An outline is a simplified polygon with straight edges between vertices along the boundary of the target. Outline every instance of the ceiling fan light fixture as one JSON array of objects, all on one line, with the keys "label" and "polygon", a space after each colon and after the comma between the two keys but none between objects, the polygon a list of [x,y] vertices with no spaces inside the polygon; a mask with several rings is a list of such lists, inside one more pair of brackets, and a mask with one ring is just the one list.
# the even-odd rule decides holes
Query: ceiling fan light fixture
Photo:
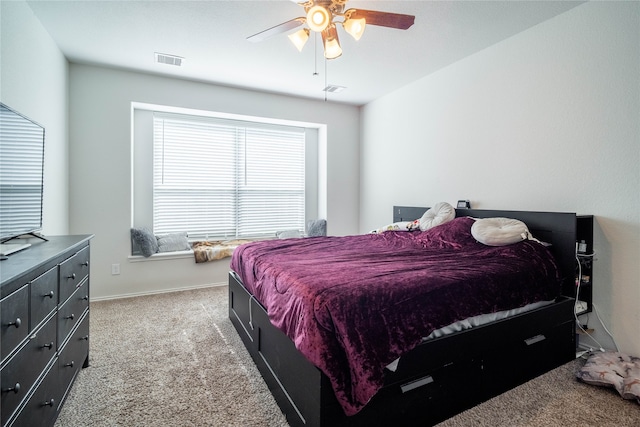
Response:
[{"label": "ceiling fan light fixture", "polygon": [[339,43],[338,34],[335,25],[331,24],[328,28],[322,31],[322,35],[324,48],[324,55],[326,59],[333,59],[337,58],[342,55],[342,49]]},{"label": "ceiling fan light fixture", "polygon": [[343,27],[347,33],[351,35],[356,41],[360,39],[364,33],[366,22],[365,18],[360,18],[358,19],[348,19],[342,23]]},{"label": "ceiling fan light fixture", "polygon": [[287,36],[300,52],[301,52],[306,43],[309,38],[310,31],[306,27]]},{"label": "ceiling fan light fixture", "polygon": [[332,18],[330,12],[324,7],[319,5],[315,5],[308,10],[307,15],[307,24],[312,31],[321,32],[328,27],[330,23]]}]

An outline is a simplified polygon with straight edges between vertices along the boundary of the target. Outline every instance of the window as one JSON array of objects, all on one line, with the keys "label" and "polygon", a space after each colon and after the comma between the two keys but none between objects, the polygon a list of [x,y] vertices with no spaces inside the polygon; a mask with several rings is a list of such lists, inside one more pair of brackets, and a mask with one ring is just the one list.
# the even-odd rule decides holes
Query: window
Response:
[{"label": "window", "polygon": [[303,232],[305,221],[305,128],[155,112],[153,118],[153,229],[156,234],[187,232],[191,238],[241,238],[273,236],[279,230],[297,229]]}]

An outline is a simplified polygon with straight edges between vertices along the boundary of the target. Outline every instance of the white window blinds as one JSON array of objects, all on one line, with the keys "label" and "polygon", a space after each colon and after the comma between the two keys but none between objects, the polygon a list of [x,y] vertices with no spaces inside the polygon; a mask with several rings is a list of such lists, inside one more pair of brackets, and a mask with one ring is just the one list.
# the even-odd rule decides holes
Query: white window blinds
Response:
[{"label": "white window blinds", "polygon": [[300,128],[191,116],[154,113],[153,228],[156,234],[184,232],[195,238],[239,238],[273,236],[277,231],[293,229],[304,231],[305,207],[305,130]]}]

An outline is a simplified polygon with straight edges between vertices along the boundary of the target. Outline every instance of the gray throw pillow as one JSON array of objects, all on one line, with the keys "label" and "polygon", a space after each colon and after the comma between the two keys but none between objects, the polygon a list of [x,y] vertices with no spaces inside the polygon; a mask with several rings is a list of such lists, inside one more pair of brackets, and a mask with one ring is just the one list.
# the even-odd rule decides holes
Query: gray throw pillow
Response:
[{"label": "gray throw pillow", "polygon": [[326,219],[319,219],[317,220],[307,220],[307,236],[311,237],[320,236],[326,236]]},{"label": "gray throw pillow", "polygon": [[144,227],[140,228],[131,228],[131,237],[134,243],[141,252],[143,256],[148,257],[155,253],[157,253],[159,249],[158,243],[156,238],[150,230]]},{"label": "gray throw pillow", "polygon": [[159,249],[158,252],[168,252],[190,250],[191,248],[187,239],[187,233],[176,233],[159,236],[157,236],[157,240]]}]

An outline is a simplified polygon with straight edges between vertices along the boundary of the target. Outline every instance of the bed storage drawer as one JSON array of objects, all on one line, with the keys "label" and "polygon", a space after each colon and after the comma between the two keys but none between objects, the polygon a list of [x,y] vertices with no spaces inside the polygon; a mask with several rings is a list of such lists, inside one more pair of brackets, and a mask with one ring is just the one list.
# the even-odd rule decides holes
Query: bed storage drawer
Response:
[{"label": "bed storage drawer", "polygon": [[[485,346],[482,356],[483,362],[483,388],[486,398],[490,398],[507,390],[517,386],[539,375],[563,364],[575,357],[575,324],[570,315],[556,317],[552,311],[546,315],[522,317],[522,321],[513,318],[510,322],[502,322],[492,325],[493,336],[501,336],[505,339],[500,343],[500,347]],[[569,299],[557,307],[558,314],[573,309],[573,301]]]},{"label": "bed storage drawer", "polygon": [[429,340],[422,343],[410,352],[401,357],[395,372],[387,371],[385,379],[385,386],[406,382],[427,372],[433,371],[439,368],[478,358],[478,349],[483,343],[475,339],[474,334],[468,334],[466,330],[452,335]]},{"label": "bed storage drawer", "polygon": [[500,348],[496,348],[484,355],[483,362],[483,389],[487,398],[492,397],[527,381],[564,363],[575,355],[575,346],[571,344],[572,337],[575,333],[575,324],[572,320],[559,325],[540,329],[536,331],[526,330],[501,343]]},{"label": "bed storage drawer", "polygon": [[[264,364],[277,380],[278,387],[271,388],[273,394],[279,393],[289,402],[290,412],[285,414],[292,425],[298,425],[291,418],[309,425],[317,425],[320,416],[318,405],[322,398],[322,389],[330,391],[329,397],[332,403],[337,401],[327,377],[323,376],[318,368],[308,361],[302,354],[295,350],[295,345],[285,334],[272,326],[264,309],[254,301],[252,310],[256,334],[256,347],[259,363]],[[293,396],[298,396],[298,400],[293,400]]]},{"label": "bed storage drawer", "polygon": [[[346,426],[359,426],[384,425],[391,425],[398,426],[407,425],[397,420],[411,420],[409,425],[433,425],[453,415],[471,407],[476,403],[477,397],[473,391],[479,390],[481,385],[479,372],[481,365],[479,360],[459,360],[439,367],[418,377],[409,379],[404,382],[386,386],[375,395],[370,404],[354,417],[348,417],[335,425]],[[372,403],[380,401],[385,404]]]},{"label": "bed storage drawer", "polygon": [[246,346],[253,346],[254,338],[254,327],[252,323],[252,317],[250,305],[252,297],[240,282],[240,281],[232,271],[229,275],[229,316],[231,321],[239,332],[241,338]]}]

